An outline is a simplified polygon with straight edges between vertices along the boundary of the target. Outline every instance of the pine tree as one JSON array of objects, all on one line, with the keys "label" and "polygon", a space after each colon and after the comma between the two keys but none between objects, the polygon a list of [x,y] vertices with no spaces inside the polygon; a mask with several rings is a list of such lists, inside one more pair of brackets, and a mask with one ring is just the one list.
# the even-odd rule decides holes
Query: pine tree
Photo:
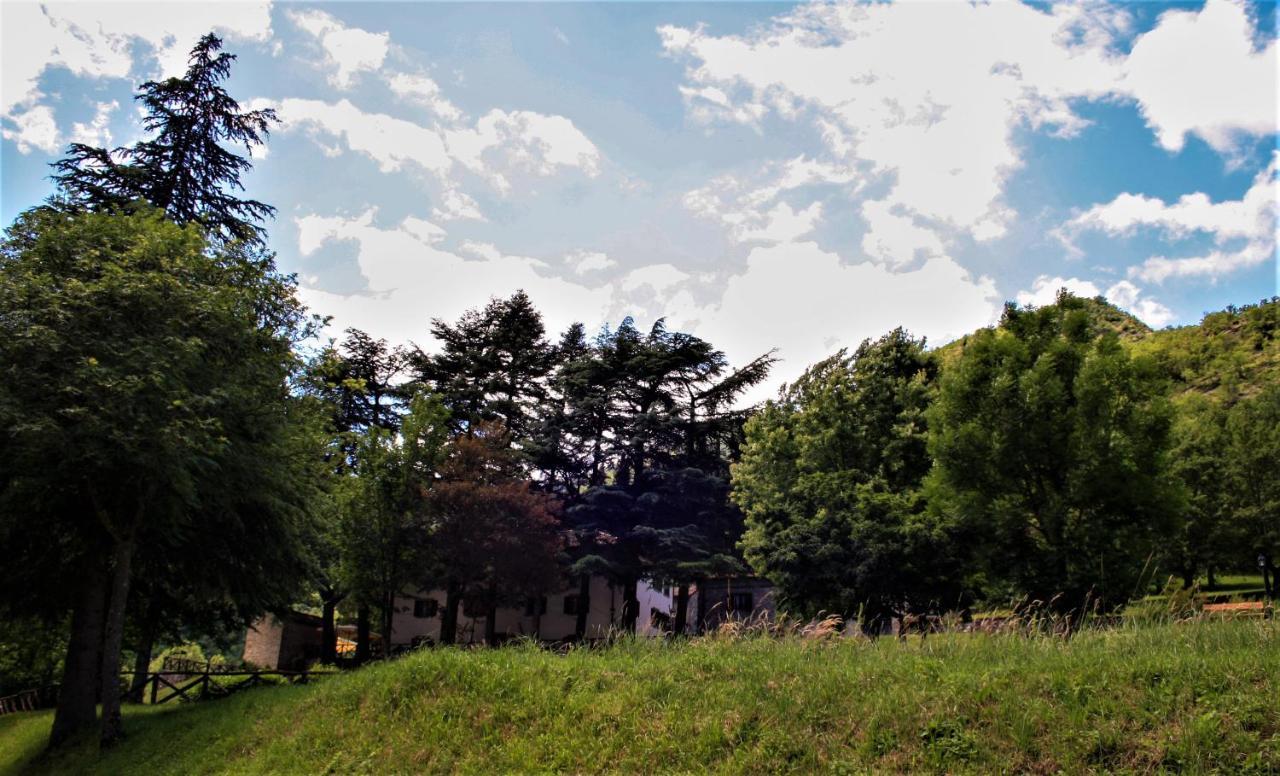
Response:
[{"label": "pine tree", "polygon": [[144,114],[143,127],[152,136],[129,147],[109,150],[78,143],[70,145],[67,157],[53,164],[59,203],[87,209],[120,209],[140,200],[164,211],[175,223],[199,223],[215,243],[235,240],[262,243],[266,234],[260,222],[273,216],[276,209],[259,201],[239,198],[234,192],[243,190],[241,176],[252,167],[250,160],[229,150],[226,146],[242,146],[247,154],[264,143],[277,116],[271,108],[245,112],[221,85],[229,76],[236,56],[222,51],[222,39],[211,33],[202,37],[192,51],[185,76],[143,83],[136,97]]}]

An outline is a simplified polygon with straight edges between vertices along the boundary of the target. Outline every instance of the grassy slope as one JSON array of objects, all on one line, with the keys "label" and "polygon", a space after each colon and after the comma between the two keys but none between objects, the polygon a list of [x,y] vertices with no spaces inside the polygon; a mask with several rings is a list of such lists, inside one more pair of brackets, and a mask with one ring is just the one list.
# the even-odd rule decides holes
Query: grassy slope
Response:
[{"label": "grassy slope", "polygon": [[[1264,386],[1280,382],[1280,297],[1241,308],[1206,314],[1199,324],[1154,331],[1133,316],[1100,299],[1085,299],[1098,330],[1114,330],[1135,352],[1153,356],[1160,360],[1172,381],[1174,400],[1193,393],[1204,394],[1229,403],[1257,394]],[[961,338],[936,349],[945,367],[962,352],[966,338]]]},{"label": "grassy slope", "polygon": [[1086,632],[1067,642],[1049,638],[955,634],[903,645],[893,641],[701,640],[677,646],[642,642],[560,656],[531,648],[426,652],[312,685],[254,690],[220,702],[134,711],[125,743],[101,758],[88,745],[55,760],[31,762],[50,723],[48,713],[0,717],[0,772],[153,773],[276,772],[494,772],[565,771],[889,772],[931,770],[955,772],[1212,771],[1240,773],[1280,773],[1280,622],[1201,622]]}]

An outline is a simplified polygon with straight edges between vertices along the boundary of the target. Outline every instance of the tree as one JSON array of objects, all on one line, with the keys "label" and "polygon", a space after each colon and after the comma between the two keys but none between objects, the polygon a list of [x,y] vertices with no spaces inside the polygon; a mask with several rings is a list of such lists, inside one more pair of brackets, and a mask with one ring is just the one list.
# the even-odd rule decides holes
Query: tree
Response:
[{"label": "tree", "polygon": [[439,397],[421,392],[412,398],[398,434],[375,426],[363,431],[357,448],[358,470],[348,481],[342,509],[342,563],[347,589],[366,602],[373,602],[381,609],[384,645],[390,644],[396,594],[417,577],[425,562],[431,527],[427,496],[445,456],[449,416]]},{"label": "tree", "polygon": [[47,517],[40,529],[55,550],[34,555],[36,570],[76,569],[77,588],[65,602],[72,612],[67,661],[51,742],[57,743],[93,720],[96,685],[102,688],[104,742],[119,737],[119,660],[134,559],[142,538],[197,552],[185,539],[200,536],[197,520],[216,520],[215,525],[272,525],[279,545],[238,547],[237,564],[299,552],[312,490],[290,462],[296,457],[294,417],[290,416],[287,384],[296,364],[291,347],[310,332],[310,321],[295,296],[292,280],[276,273],[271,258],[238,247],[212,251],[197,226],[182,227],[147,209],[130,215],[70,214],[41,208],[18,217],[0,248],[0,424],[8,432],[0,440],[0,522],[6,535],[30,545],[32,513]]},{"label": "tree", "polygon": [[[348,476],[358,472],[360,445],[368,442],[371,432],[378,429],[393,432],[398,429],[407,389],[399,383],[408,358],[402,348],[389,346],[385,340],[377,339],[358,329],[348,328],[341,344],[331,344],[311,361],[301,383],[303,390],[325,407],[330,435],[330,459],[338,498],[328,511],[328,531],[316,537],[315,548],[317,562],[315,573],[322,610],[322,659],[331,663],[336,659],[336,607],[348,595],[342,580],[343,536],[355,530],[346,520],[360,520],[360,514],[344,516],[343,509],[351,504]],[[357,658],[364,661],[370,654],[370,601],[363,599],[357,600]]]},{"label": "tree", "polygon": [[60,197],[74,207],[93,209],[119,209],[140,200],[164,211],[174,222],[200,224],[214,243],[235,240],[261,243],[266,235],[259,222],[274,215],[274,208],[255,200],[238,198],[232,191],[242,190],[241,177],[252,163],[225,146],[242,146],[247,153],[264,143],[277,116],[269,109],[246,111],[220,86],[228,77],[236,56],[222,51],[222,40],[212,33],[203,36],[192,50],[184,77],[143,83],[136,98],[144,115],[143,128],[154,136],[128,147],[109,150],[73,142],[67,157],[53,164]]},{"label": "tree", "polygon": [[458,607],[464,597],[483,603],[486,613],[486,642],[496,644],[495,622],[497,606],[551,590],[559,578],[560,526],[557,518],[558,504],[551,496],[534,490],[522,479],[502,426],[482,423],[472,427],[471,434],[453,439],[440,478],[429,493],[429,509],[433,522],[431,544],[436,561],[430,576],[444,583],[446,598],[440,641],[452,644],[456,637]]},{"label": "tree", "polygon": [[741,461],[732,468],[733,498],[747,515],[742,547],[752,568],[774,582],[784,603],[809,617],[831,612],[849,618],[860,617],[871,632],[877,632],[887,619],[961,604],[964,595],[962,568],[957,555],[959,526],[927,510],[921,489],[932,462],[927,451],[928,426],[925,415],[936,391],[938,364],[923,342],[898,329],[876,340],[865,340],[851,355],[844,350],[812,366],[747,423]]},{"label": "tree", "polygon": [[1241,560],[1242,526],[1232,516],[1233,489],[1230,473],[1230,447],[1227,429],[1227,410],[1218,402],[1197,394],[1188,397],[1178,406],[1173,431],[1171,470],[1181,483],[1186,495],[1186,510],[1178,538],[1166,547],[1168,566],[1181,574],[1185,587],[1191,587],[1201,572],[1207,572],[1212,583],[1215,568],[1238,566]]},{"label": "tree", "polygon": [[[746,413],[732,406],[743,391],[763,380],[775,358],[764,354],[739,370],[730,372],[726,356],[707,342],[689,334],[669,331],[661,319],[643,335],[628,317],[615,329],[602,331],[590,348],[566,347],[576,357],[565,361],[552,382],[564,397],[565,437],[576,441],[580,452],[569,457],[584,463],[586,492],[567,511],[578,537],[574,574],[604,573],[623,588],[623,629],[633,633],[639,613],[636,591],[639,578],[658,576],[678,584],[678,614],[687,610],[688,585],[701,574],[726,572],[737,536],[738,514],[723,501],[721,509],[710,507],[705,499],[717,491],[723,499],[728,458]],[[654,551],[661,546],[662,560]]]},{"label": "tree", "polygon": [[468,310],[453,326],[439,319],[432,321],[432,333],[440,344],[439,353],[429,355],[420,351],[413,356],[419,380],[440,394],[451,411],[459,430],[467,434],[476,423],[499,422],[506,428],[509,439],[517,449],[529,446],[537,411],[545,396],[544,379],[553,366],[553,351],[546,339],[541,316],[522,290],[507,299],[493,299],[481,310]]},{"label": "tree", "polygon": [[1277,562],[1280,558],[1280,467],[1276,466],[1280,458],[1280,389],[1272,384],[1257,395],[1238,402],[1229,412],[1226,423],[1227,439],[1226,455],[1231,497],[1229,504],[1239,531],[1237,562],[1247,566],[1255,558],[1261,558],[1274,588],[1277,578]]},{"label": "tree", "polygon": [[1037,309],[1007,306],[999,327],[969,336],[954,364],[943,375],[940,394],[929,415],[935,504],[981,530],[987,550],[983,559],[990,578],[1010,584],[1014,591],[1072,610],[1094,599],[1106,607],[1119,605],[1140,589],[1143,573],[1167,537],[1177,535],[1180,492],[1167,464],[1173,414],[1155,364],[1147,357],[1131,357],[1114,333],[1095,329],[1084,301],[1063,291],[1056,304]]}]

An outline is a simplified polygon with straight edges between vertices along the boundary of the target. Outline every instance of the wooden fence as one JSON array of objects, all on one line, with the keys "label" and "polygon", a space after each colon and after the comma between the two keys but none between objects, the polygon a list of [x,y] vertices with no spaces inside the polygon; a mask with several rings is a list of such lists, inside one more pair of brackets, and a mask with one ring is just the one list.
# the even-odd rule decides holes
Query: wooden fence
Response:
[{"label": "wooden fence", "polygon": [[[140,690],[126,689],[121,695],[122,701],[160,705],[176,699],[180,702],[191,702],[226,697],[240,690],[255,686],[277,683],[276,679],[291,684],[306,684],[318,674],[305,670],[296,671],[276,670],[250,670],[219,666],[211,666],[195,661],[171,664],[167,662],[160,672],[149,672]],[[29,690],[0,698],[0,715],[48,708],[56,704],[57,686]],[[133,671],[123,671],[120,675],[127,680],[135,675]]]},{"label": "wooden fence", "polygon": [[0,716],[11,713],[36,710],[50,706],[56,701],[56,688],[37,688],[6,696],[0,698]]},{"label": "wooden fence", "polygon": [[[288,684],[306,684],[316,675],[306,670],[296,671],[274,670],[241,670],[201,666],[202,670],[198,672],[188,672],[162,671],[149,674],[142,686],[140,695],[136,690],[127,691],[124,696],[125,700],[156,705],[176,699],[181,702],[190,702],[225,697],[243,689],[274,682],[269,678],[278,677]],[[122,676],[132,676],[134,672],[122,672]]]}]

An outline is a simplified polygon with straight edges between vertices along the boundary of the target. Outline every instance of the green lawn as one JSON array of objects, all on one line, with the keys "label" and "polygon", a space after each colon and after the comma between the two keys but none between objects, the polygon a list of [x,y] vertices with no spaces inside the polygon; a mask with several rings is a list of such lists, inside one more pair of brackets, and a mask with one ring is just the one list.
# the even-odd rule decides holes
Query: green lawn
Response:
[{"label": "green lawn", "polygon": [[1097,772],[1280,773],[1280,622],[1253,620],[1150,625],[1084,632],[1067,641],[1044,636],[953,634],[902,644],[893,640],[705,639],[675,645],[642,641],[560,655],[532,648],[430,651],[301,687],[263,688],[209,703],[132,709],[126,742],[102,756],[88,743],[55,759],[36,760],[50,721],[48,712],[0,717],[0,772],[157,773],[654,772]]}]

